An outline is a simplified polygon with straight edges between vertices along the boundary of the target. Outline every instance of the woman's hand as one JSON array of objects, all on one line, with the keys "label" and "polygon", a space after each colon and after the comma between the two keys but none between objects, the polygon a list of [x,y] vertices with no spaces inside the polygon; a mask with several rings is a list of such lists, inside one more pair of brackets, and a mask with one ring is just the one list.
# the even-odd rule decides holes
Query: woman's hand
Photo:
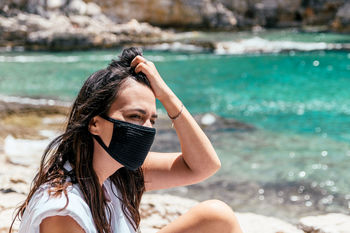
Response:
[{"label": "woman's hand", "polygon": [[148,61],[143,57],[139,55],[135,57],[131,63],[131,67],[134,68],[136,73],[142,72],[146,75],[151,85],[151,86],[156,98],[162,102],[165,98],[172,94],[172,92],[170,89],[161,77],[156,68],[153,62],[149,61]]}]

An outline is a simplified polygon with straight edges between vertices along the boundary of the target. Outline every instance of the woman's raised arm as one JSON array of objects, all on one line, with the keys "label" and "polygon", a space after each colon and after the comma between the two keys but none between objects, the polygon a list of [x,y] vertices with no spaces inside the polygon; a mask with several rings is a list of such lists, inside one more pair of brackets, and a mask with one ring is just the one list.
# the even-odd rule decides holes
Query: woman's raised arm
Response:
[{"label": "woman's raised arm", "polygon": [[164,106],[170,117],[177,117],[173,121],[174,127],[177,133],[181,146],[181,153],[160,153],[150,152],[143,166],[145,178],[146,190],[151,190],[167,188],[192,184],[203,180],[214,174],[220,168],[221,164],[219,159],[211,143],[197,123],[182,103],[165,83],[159,74],[154,64],[141,56],[137,56],[132,62],[130,66],[135,67],[135,73],[141,72],[145,74],[149,80],[155,96]]}]

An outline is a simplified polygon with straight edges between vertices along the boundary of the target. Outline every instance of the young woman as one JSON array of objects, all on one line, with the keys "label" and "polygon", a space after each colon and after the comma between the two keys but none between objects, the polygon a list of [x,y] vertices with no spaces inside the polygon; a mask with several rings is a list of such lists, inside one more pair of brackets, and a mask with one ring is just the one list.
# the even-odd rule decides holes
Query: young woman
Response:
[{"label": "young woman", "polygon": [[[39,171],[35,178],[27,199],[17,213],[16,217],[21,217],[20,233],[71,233],[94,233],[98,232],[129,233],[138,231],[140,222],[139,206],[142,195],[145,191],[169,188],[197,183],[214,174],[220,167],[220,162],[210,142],[187,110],[162,79],[153,63],[143,58],[141,49],[135,48],[124,49],[119,60],[114,60],[107,68],[97,71],[88,78],[81,89],[72,107],[65,132],[50,143],[43,156]],[[171,233],[200,232],[241,233],[240,227],[230,207],[218,200],[211,200],[200,203],[185,214],[158,232]],[[156,120],[156,98],[162,103],[172,120],[181,145],[182,153],[163,153],[149,152],[155,135],[154,124]]]}]

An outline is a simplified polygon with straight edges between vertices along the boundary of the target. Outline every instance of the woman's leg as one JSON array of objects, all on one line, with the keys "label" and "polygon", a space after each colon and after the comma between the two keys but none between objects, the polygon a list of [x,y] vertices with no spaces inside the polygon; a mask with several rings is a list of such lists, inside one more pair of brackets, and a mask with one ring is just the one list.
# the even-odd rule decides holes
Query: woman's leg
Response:
[{"label": "woman's leg", "polygon": [[209,200],[200,203],[192,208],[186,213],[175,220],[159,231],[158,233],[242,233],[242,231],[232,209],[228,205],[221,201],[217,200]]}]

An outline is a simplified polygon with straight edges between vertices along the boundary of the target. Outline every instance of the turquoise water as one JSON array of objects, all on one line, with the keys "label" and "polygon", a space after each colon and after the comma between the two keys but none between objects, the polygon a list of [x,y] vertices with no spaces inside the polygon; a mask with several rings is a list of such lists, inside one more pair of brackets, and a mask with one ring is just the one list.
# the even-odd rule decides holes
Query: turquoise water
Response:
[{"label": "turquoise water", "polygon": [[[350,156],[350,53],[346,51],[289,52],[276,54],[226,55],[217,55],[209,53],[192,53],[146,51],[145,56],[154,62],[163,78],[192,113],[213,112],[223,117],[234,118],[256,127],[256,132],[224,132],[213,136],[212,140],[223,162],[223,168],[218,175],[225,176],[228,180],[253,181],[262,185],[267,184],[279,185],[288,182],[308,184],[314,188],[327,190],[327,195],[342,195],[346,197],[338,207],[348,211],[350,206],[350,174],[349,170]],[[0,95],[25,96],[51,98],[72,101],[85,79],[93,72],[107,65],[110,60],[118,55],[120,51],[90,51],[86,52],[64,52],[60,53],[14,52],[0,54]],[[342,37],[341,42],[350,41]],[[305,36],[309,41],[311,37]]]},{"label": "turquoise water", "polygon": [[[350,141],[350,91],[350,52],[306,52],[263,55],[220,56],[212,54],[189,54],[158,52],[146,52],[145,56],[154,61],[163,77],[176,94],[182,99],[193,113],[208,112],[214,112],[225,117],[233,117],[262,128],[275,131],[322,135],[348,142]],[[7,95],[32,96],[71,100],[75,97],[84,80],[93,72],[106,65],[119,51],[96,51],[92,52],[51,53],[12,53],[1,56],[0,69],[0,93]]]}]

